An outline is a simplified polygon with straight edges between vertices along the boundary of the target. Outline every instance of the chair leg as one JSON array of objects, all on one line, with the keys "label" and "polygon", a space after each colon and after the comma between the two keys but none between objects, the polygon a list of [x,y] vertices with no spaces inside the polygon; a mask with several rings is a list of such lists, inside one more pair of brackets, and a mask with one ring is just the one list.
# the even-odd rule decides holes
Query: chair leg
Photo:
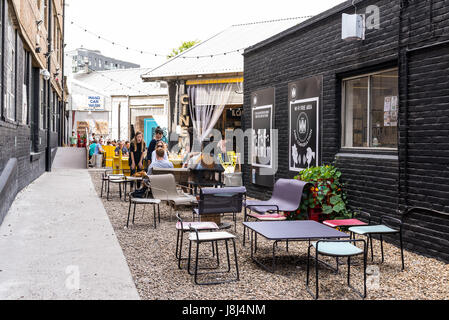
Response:
[{"label": "chair leg", "polygon": [[227,255],[228,268],[227,272],[230,272],[231,268],[230,259],[229,251],[228,240],[225,240],[226,251]]},{"label": "chair leg", "polygon": [[157,227],[156,216],[156,208],[154,204],[153,205],[153,211],[154,225],[154,229],[158,228]]},{"label": "chair leg", "polygon": [[191,255],[192,241],[189,241],[189,248],[188,259],[188,263],[187,270],[190,275],[192,275],[192,273],[190,271],[191,259]]},{"label": "chair leg", "polygon": [[129,226],[129,222],[131,207],[131,199],[129,202],[129,206],[128,215],[126,227],[128,228]]},{"label": "chair leg", "polygon": [[347,278],[348,284],[350,287],[350,262],[351,260],[349,256],[348,255],[347,267],[348,271]]},{"label": "chair leg", "polygon": [[198,284],[197,278],[198,274],[198,270],[199,254],[199,241],[197,241],[196,252],[195,267],[194,280],[195,284]]},{"label": "chair leg", "polygon": [[403,247],[403,243],[402,232],[399,232],[400,242],[401,257],[402,267],[402,272],[405,268],[404,256]]},{"label": "chair leg", "polygon": [[103,197],[103,193],[104,185],[105,181],[103,179],[102,177],[102,179],[101,194],[101,199]]},{"label": "chair leg", "polygon": [[234,239],[232,239],[233,244],[234,254],[236,270],[237,277],[237,281],[239,281],[239,275],[238,260],[237,255],[236,244]]},{"label": "chair leg", "polygon": [[[246,226],[243,226],[243,247],[245,247],[246,237]],[[247,209],[245,205],[244,210],[244,222],[247,222]]]},{"label": "chair leg", "polygon": [[110,186],[110,182],[108,178],[107,187],[107,200],[109,201]]},{"label": "chair leg", "polygon": [[383,242],[383,238],[381,234],[380,235],[380,239],[381,249],[381,253],[382,263],[384,263],[384,257]]},{"label": "chair leg", "polygon": [[136,207],[136,203],[134,203],[133,220],[132,218],[132,222],[134,226],[135,220]]},{"label": "chair leg", "polygon": [[160,210],[160,206],[158,203],[157,207],[158,205],[158,220],[160,224],[161,221]]},{"label": "chair leg", "polygon": [[371,249],[371,259],[372,263],[374,261],[373,248],[373,241],[371,233],[369,236],[369,240]]}]

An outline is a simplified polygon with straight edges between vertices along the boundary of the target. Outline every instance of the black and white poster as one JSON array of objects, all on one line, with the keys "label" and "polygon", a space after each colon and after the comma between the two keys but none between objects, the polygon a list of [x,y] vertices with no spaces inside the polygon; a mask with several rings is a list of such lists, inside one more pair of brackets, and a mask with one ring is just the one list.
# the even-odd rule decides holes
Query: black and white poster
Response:
[{"label": "black and white poster", "polygon": [[251,94],[251,107],[252,129],[251,157],[250,161],[251,165],[251,182],[254,184],[267,187],[272,187],[274,183],[274,177],[276,169],[276,160],[275,153],[276,141],[275,130],[273,130],[275,109],[275,91],[272,87],[256,91]]},{"label": "black and white poster", "polygon": [[312,77],[289,85],[289,167],[290,171],[299,172],[308,168],[320,165],[320,106],[321,84],[321,77]]},{"label": "black and white poster", "polygon": [[252,116],[253,122],[252,126],[253,130],[252,157],[252,166],[259,167],[272,168],[272,143],[271,139],[273,106],[271,105],[265,106],[257,107],[252,110],[253,115]]}]

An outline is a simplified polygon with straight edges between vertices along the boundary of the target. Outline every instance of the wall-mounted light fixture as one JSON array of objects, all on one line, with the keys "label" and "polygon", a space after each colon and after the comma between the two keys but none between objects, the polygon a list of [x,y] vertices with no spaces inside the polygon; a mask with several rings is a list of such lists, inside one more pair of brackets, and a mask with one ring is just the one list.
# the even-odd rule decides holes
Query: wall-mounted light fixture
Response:
[{"label": "wall-mounted light fixture", "polygon": [[355,9],[355,14],[342,14],[342,39],[346,41],[361,40],[365,40],[365,31],[366,27],[365,22],[365,14],[357,14],[357,8],[355,5],[355,0],[351,1]]},{"label": "wall-mounted light fixture", "polygon": [[46,80],[48,81],[49,80],[51,75],[49,71],[46,69],[42,69],[40,72],[40,73],[43,77],[45,81]]}]

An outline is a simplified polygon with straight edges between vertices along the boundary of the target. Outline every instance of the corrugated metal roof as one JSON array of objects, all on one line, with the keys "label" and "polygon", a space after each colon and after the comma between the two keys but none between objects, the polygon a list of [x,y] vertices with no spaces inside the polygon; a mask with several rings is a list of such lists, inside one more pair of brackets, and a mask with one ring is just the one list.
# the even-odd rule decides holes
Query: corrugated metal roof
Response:
[{"label": "corrugated metal roof", "polygon": [[243,73],[244,59],[242,54],[244,49],[272,36],[292,27],[305,20],[305,18],[291,18],[285,19],[268,21],[234,25],[184,52],[168,61],[162,65],[146,73],[141,74],[144,81],[165,80],[176,78],[182,78],[186,79],[200,75],[235,75]]},{"label": "corrugated metal roof", "polygon": [[150,68],[134,68],[130,69],[122,69],[103,71],[98,71],[87,73],[78,73],[73,75],[73,78],[78,82],[84,83],[88,87],[94,88],[111,96],[135,96],[158,95],[167,95],[168,91],[167,87],[160,87],[165,84],[153,82],[143,82],[141,78],[142,74],[150,71]]}]

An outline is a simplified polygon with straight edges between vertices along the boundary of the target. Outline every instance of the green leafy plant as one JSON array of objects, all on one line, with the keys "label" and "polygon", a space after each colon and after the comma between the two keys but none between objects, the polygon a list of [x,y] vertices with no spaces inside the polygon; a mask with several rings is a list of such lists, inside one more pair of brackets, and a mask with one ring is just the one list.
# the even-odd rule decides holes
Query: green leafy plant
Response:
[{"label": "green leafy plant", "polygon": [[311,183],[311,186],[304,192],[300,207],[297,211],[289,213],[287,217],[291,220],[298,220],[307,219],[309,210],[321,210],[321,214],[327,215],[329,219],[342,219],[351,218],[352,214],[347,208],[346,203],[347,197],[344,191],[344,185],[340,180],[342,173],[335,167],[331,165],[324,165],[326,166],[314,167],[303,170],[295,179]]},{"label": "green leafy plant", "polygon": [[173,51],[168,55],[167,54],[167,59],[170,59],[178,55],[184,51],[192,47],[201,42],[202,41],[196,40],[192,41],[186,41],[182,43],[182,45],[177,48],[171,50]]}]

